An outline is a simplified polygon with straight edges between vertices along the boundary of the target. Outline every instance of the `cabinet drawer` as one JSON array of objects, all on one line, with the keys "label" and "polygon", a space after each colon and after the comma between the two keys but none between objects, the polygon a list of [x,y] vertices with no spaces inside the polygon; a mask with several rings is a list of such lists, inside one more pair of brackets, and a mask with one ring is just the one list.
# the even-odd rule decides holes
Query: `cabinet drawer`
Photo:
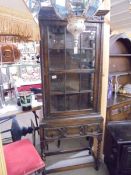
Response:
[{"label": "cabinet drawer", "polygon": [[110,121],[115,121],[120,120],[131,119],[131,105],[127,103],[123,104],[125,103],[119,105],[113,106],[107,109],[107,119]]},{"label": "cabinet drawer", "polygon": [[51,141],[61,139],[82,137],[91,136],[95,137],[96,136],[100,134],[102,134],[103,124],[103,119],[100,114],[95,115],[91,114],[88,116],[84,115],[75,117],[75,118],[71,116],[72,117],[60,119],[52,119],[44,120],[44,122],[41,122],[40,127],[40,138],[42,141],[43,137],[46,141],[49,140]]},{"label": "cabinet drawer", "polygon": [[123,113],[119,114],[111,115],[110,118],[111,121],[118,121],[122,120],[131,119],[131,112],[130,114],[126,113]]},{"label": "cabinet drawer", "polygon": [[50,128],[46,128],[44,129],[43,127],[43,131],[46,139],[55,139],[68,138],[88,136],[97,134],[102,133],[102,128],[100,124],[98,123],[89,125],[73,126],[64,127]]}]

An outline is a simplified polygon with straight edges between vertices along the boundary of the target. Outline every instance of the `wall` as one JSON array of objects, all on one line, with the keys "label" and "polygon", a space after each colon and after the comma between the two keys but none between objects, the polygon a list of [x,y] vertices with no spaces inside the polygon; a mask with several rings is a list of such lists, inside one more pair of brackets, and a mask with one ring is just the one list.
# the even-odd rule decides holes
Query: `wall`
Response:
[{"label": "wall", "polygon": [[[105,127],[106,112],[107,102],[107,98],[108,82],[108,77],[109,61],[109,47],[110,31],[110,13],[108,13],[105,17],[104,29],[103,34],[104,35],[103,42],[103,62],[102,79],[102,90],[101,107],[101,113],[104,119],[104,125]],[[110,0],[105,0],[104,3],[104,9],[109,9],[110,11]],[[104,136],[103,137],[104,139]]]},{"label": "wall", "polygon": [[0,175],[7,175],[5,162],[4,157],[2,145],[1,134],[0,137]]}]

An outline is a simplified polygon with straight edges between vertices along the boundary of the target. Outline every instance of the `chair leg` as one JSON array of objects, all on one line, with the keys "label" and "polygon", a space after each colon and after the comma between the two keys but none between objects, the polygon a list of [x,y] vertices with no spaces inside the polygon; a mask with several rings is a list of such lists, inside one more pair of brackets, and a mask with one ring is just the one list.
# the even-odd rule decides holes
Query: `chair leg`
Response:
[{"label": "chair leg", "polygon": [[45,175],[46,175],[45,168],[43,169],[39,170],[33,174],[37,175],[42,175],[40,174]]},{"label": "chair leg", "polygon": [[43,169],[42,174],[42,175],[46,175],[46,173],[45,169]]}]

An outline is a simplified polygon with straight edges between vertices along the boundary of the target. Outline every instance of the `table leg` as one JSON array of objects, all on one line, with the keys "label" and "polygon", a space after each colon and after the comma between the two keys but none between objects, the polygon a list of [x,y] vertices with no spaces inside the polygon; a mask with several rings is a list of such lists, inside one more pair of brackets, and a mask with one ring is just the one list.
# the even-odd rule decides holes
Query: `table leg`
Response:
[{"label": "table leg", "polygon": [[97,137],[97,150],[96,154],[95,167],[96,170],[99,170],[100,160],[100,156],[101,146],[102,136],[100,135],[98,136]]},{"label": "table leg", "polygon": [[38,120],[36,119],[39,119],[38,114],[37,116],[36,111],[32,111],[35,117],[36,126],[39,127]]},{"label": "table leg", "polygon": [[[37,114],[36,115],[36,111],[32,111],[35,117],[35,122],[37,127],[39,128],[38,120],[39,118]],[[37,131],[39,135],[39,130],[37,130]]]}]

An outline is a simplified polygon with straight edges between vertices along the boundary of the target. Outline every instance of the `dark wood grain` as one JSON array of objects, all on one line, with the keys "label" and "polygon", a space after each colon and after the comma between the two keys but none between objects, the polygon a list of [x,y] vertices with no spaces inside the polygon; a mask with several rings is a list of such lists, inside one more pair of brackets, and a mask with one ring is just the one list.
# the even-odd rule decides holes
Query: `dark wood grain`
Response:
[{"label": "dark wood grain", "polygon": [[[119,128],[119,129],[116,136],[117,138],[113,138],[108,126],[111,124],[114,128],[117,128],[117,125],[126,123],[129,124],[131,120],[131,98],[130,98],[118,93],[114,94],[114,92],[111,97],[107,100],[107,111],[106,118],[104,146],[104,150],[105,162],[107,165],[109,169],[111,175],[115,175],[124,174],[126,175],[131,173],[130,169],[127,170],[124,166],[127,161],[125,158],[121,159],[119,157],[123,156],[122,149],[122,144],[125,144],[124,139],[122,140],[123,142],[119,143],[115,140],[119,137],[120,130],[123,127]],[[131,83],[131,73],[130,75],[131,67],[131,42],[129,38],[125,35],[123,34],[119,34],[117,35],[113,35],[110,39],[110,49],[109,72],[109,76],[112,77],[113,87],[115,86],[115,80],[117,76],[117,78],[120,85],[123,86]],[[127,153],[130,154],[130,151]],[[122,168],[123,165],[123,170]]]},{"label": "dark wood grain", "polygon": [[[86,32],[82,33],[80,37],[79,44],[79,53],[75,55],[73,52],[73,36],[66,30],[67,22],[66,20],[61,20],[54,12],[53,8],[49,7],[45,8],[43,7],[39,14],[39,21],[41,37],[41,56],[40,54],[41,62],[41,67],[43,91],[43,112],[44,116],[40,122],[40,134],[41,152],[42,156],[52,155],[56,154],[61,153],[73,152],[73,149],[70,150],[51,151],[49,144],[52,142],[57,141],[58,148],[60,146],[61,140],[72,140],[78,138],[88,138],[89,144],[91,146],[81,149],[89,149],[89,155],[94,156],[92,148],[94,142],[93,141],[95,138],[97,141],[97,153],[95,159],[95,166],[98,170],[99,165],[101,142],[103,130],[103,118],[100,113],[101,90],[102,74],[102,52],[103,48],[101,47],[103,40],[103,20],[101,16],[92,18],[92,20],[86,21]],[[104,16],[105,12],[100,11],[96,14]],[[70,169],[70,167],[64,168],[59,168],[59,171]],[[94,33],[94,39],[91,38],[91,32]],[[51,170],[48,172],[57,172],[57,170]],[[76,150],[79,150],[77,148],[73,148]],[[91,165],[90,163],[87,165]]]}]

